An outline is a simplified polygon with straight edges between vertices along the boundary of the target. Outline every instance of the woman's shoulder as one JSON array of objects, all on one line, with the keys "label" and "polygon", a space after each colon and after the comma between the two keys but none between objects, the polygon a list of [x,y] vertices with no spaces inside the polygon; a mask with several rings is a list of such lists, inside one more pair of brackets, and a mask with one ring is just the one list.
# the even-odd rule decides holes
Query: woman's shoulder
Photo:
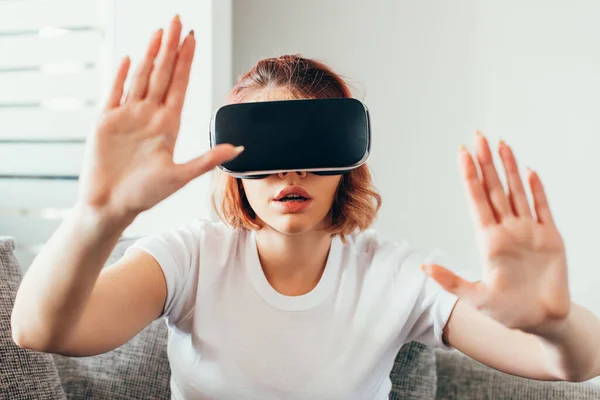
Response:
[{"label": "woman's shoulder", "polygon": [[195,219],[189,220],[180,225],[178,229],[188,230],[193,233],[201,235],[209,233],[223,236],[232,235],[237,231],[220,221],[213,221],[203,218],[197,218]]},{"label": "woman's shoulder", "polygon": [[373,229],[369,229],[364,231],[356,231],[346,237],[346,246],[352,249],[358,253],[374,253],[406,249],[411,248],[407,241],[403,239],[397,240],[393,240],[380,233]]},{"label": "woman's shoulder", "polygon": [[152,246],[163,246],[174,250],[187,251],[196,251],[200,249],[218,249],[237,241],[237,238],[240,234],[239,230],[234,229],[221,222],[214,222],[207,219],[199,218],[183,222],[170,229],[164,230],[159,233],[151,234],[140,238],[136,244],[137,247]]},{"label": "woman's shoulder", "polygon": [[369,255],[371,260],[382,259],[389,261],[393,260],[402,264],[407,263],[415,263],[419,264],[437,259],[440,254],[439,250],[429,250],[420,248],[412,245],[405,239],[392,239],[372,229],[360,232],[356,232],[350,235],[346,239],[346,246],[359,255]]},{"label": "woman's shoulder", "polygon": [[213,246],[226,244],[239,237],[243,232],[239,229],[235,229],[220,221],[211,221],[207,219],[198,218],[198,219],[189,220],[179,226],[175,230],[180,234],[202,245]]}]

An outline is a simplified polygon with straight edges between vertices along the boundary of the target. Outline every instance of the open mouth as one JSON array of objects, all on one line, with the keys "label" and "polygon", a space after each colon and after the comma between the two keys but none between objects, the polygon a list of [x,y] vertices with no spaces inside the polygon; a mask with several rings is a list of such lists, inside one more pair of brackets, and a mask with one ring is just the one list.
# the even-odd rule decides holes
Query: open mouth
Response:
[{"label": "open mouth", "polygon": [[282,190],[275,196],[274,200],[278,202],[304,202],[312,200],[309,194],[305,189],[300,186],[288,186]]},{"label": "open mouth", "polygon": [[281,198],[276,200],[276,201],[283,202],[302,202],[308,200],[307,198],[296,194],[290,194]]}]

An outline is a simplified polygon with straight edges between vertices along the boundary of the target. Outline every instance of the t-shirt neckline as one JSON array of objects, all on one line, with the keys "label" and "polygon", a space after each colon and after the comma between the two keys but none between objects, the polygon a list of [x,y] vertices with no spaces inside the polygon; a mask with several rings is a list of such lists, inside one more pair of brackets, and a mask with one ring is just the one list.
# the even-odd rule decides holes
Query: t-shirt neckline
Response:
[{"label": "t-shirt neckline", "polygon": [[317,285],[309,292],[305,294],[297,296],[287,296],[275,290],[268,281],[261,266],[257,248],[255,231],[250,231],[246,241],[248,258],[247,269],[248,274],[254,288],[264,301],[276,308],[285,311],[304,311],[315,307],[322,303],[333,290],[340,266],[342,245],[338,236],[333,236],[330,248],[324,271]]}]

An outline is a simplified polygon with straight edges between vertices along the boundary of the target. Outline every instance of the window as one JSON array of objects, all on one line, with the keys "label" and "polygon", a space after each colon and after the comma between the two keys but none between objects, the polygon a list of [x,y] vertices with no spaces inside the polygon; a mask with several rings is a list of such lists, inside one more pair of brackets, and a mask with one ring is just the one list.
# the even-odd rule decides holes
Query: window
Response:
[{"label": "window", "polygon": [[24,268],[28,266],[38,249],[57,227],[67,210],[74,203],[85,140],[95,121],[101,88],[105,87],[103,70],[107,63],[111,49],[107,25],[113,1],[90,0],[0,0],[0,235],[14,237],[17,244],[17,256]]}]

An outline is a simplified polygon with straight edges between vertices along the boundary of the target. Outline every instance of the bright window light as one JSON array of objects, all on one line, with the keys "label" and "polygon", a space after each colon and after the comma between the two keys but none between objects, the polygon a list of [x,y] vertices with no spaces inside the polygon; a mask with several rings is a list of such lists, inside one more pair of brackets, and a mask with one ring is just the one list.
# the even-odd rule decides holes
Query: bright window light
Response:
[{"label": "bright window light", "polygon": [[85,107],[85,102],[82,100],[74,98],[53,98],[49,99],[41,100],[41,107],[46,109],[55,110],[66,110],[81,109]]},{"label": "bright window light", "polygon": [[67,29],[49,26],[45,27],[40,27],[39,32],[39,36],[43,38],[52,38],[56,37],[61,36],[69,32],[69,30]]},{"label": "bright window light", "polygon": [[53,74],[76,73],[83,71],[86,67],[85,63],[80,62],[68,61],[61,62],[47,63],[41,66],[41,73]]}]

